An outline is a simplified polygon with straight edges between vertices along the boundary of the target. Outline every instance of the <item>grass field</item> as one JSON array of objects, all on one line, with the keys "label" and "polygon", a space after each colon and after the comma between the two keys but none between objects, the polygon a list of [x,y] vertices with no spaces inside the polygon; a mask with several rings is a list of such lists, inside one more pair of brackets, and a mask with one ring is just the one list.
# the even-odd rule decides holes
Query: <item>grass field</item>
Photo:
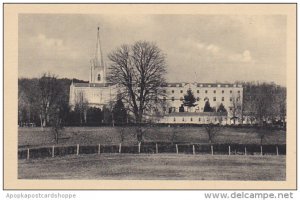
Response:
[{"label": "grass field", "polygon": [[28,160],[19,160],[18,171],[18,179],[102,179],[100,180],[110,179],[151,180],[162,180],[166,179],[179,180],[285,180],[285,156],[233,156],[187,155],[181,154],[177,155],[171,154],[141,154],[137,155],[119,154],[104,154],[100,155],[86,155],[59,157],[42,159]]},{"label": "grass field", "polygon": [[[65,127],[61,135],[62,139],[58,142],[61,144],[71,145],[78,144],[84,145],[93,144],[118,144],[121,140],[120,131],[118,127]],[[176,131],[174,142],[205,143],[209,140],[203,127],[159,127],[147,130],[145,134],[145,141],[157,141],[171,142],[173,136],[172,132]],[[252,128],[225,127],[227,128],[222,128],[215,138],[215,143],[230,143],[253,144],[260,144],[260,139],[257,132]],[[43,131],[38,127],[36,128],[19,128],[18,141],[19,146],[40,146],[51,145],[55,143],[53,139],[53,134],[51,133],[51,129],[47,128]],[[281,130],[277,130],[267,134],[263,142],[265,144],[285,144],[286,140],[286,132]],[[136,140],[134,132],[135,130],[131,128],[126,128],[125,133],[125,139],[123,143],[128,144],[136,144]]]}]

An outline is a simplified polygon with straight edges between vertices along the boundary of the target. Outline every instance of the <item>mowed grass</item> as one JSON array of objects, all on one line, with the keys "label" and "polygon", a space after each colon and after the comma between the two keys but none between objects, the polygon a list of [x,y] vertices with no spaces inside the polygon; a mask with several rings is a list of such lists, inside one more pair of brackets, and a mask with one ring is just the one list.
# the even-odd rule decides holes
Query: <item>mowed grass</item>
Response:
[{"label": "mowed grass", "polygon": [[[120,127],[67,127],[63,129],[60,138],[59,145],[70,145],[79,144],[83,145],[96,144],[117,144],[121,142]],[[159,142],[171,142],[173,138],[173,142],[182,143],[182,142],[191,143],[208,143],[208,137],[204,128],[202,127],[156,127],[156,128],[148,128],[144,135],[144,140],[150,142],[150,141]],[[254,128],[223,127],[214,140],[215,143],[228,143],[251,144],[260,144],[260,137]],[[18,128],[18,142],[19,146],[43,146],[56,144],[55,143],[53,134],[50,128],[45,128],[42,132],[42,129],[38,127],[34,128]],[[266,134],[266,135],[263,141],[264,144],[286,144],[286,132],[282,130],[276,130]],[[136,130],[132,127],[127,127],[124,134],[125,138],[123,143],[128,144],[137,144],[135,133]],[[173,132],[175,132],[175,136],[173,137]]]},{"label": "mowed grass", "polygon": [[18,179],[75,179],[126,180],[124,179],[133,180],[276,180],[280,181],[285,180],[286,162],[285,156],[224,156],[172,154],[140,154],[136,155],[126,154],[103,154],[99,155],[75,155],[62,157],[28,160],[19,160],[18,169]]}]

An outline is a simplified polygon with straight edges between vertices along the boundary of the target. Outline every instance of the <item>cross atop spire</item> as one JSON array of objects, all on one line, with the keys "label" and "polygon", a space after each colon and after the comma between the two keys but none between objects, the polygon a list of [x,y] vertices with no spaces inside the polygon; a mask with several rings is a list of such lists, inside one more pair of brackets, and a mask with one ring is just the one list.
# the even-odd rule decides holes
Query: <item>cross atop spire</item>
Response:
[{"label": "cross atop spire", "polygon": [[94,61],[94,66],[97,67],[104,67],[103,58],[101,46],[100,33],[100,28],[98,25],[97,30],[98,30],[97,33],[97,38],[96,49]]}]

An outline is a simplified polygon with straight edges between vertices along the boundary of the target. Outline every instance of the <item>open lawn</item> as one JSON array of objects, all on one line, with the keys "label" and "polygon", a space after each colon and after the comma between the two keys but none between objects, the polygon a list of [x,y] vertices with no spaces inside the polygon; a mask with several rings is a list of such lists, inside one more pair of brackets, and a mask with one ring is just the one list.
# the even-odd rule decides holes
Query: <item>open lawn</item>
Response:
[{"label": "open lawn", "polygon": [[103,154],[99,155],[85,155],[60,157],[29,160],[19,160],[18,171],[18,179],[99,179],[103,180],[108,179],[114,179],[118,180],[122,179],[139,180],[162,180],[166,179],[179,180],[285,180],[285,168],[286,156],[230,156],[192,155],[180,154],[176,155],[172,154],[140,154],[136,155],[124,154]]},{"label": "open lawn", "polygon": [[[82,145],[97,144],[117,144],[121,142],[120,127],[66,127],[62,132],[59,144],[64,145],[71,145],[78,144]],[[208,137],[203,127],[157,127],[155,128],[151,128],[147,130],[144,136],[145,141],[168,142],[183,143],[208,143]],[[216,135],[214,142],[217,143],[229,143],[252,144],[260,144],[260,137],[254,128],[225,127]],[[29,146],[42,146],[55,144],[53,134],[50,128],[45,128],[43,132],[41,128],[38,127],[34,128],[19,128],[18,143],[20,147]],[[277,130],[267,133],[263,141],[264,144],[285,144],[286,140],[286,132],[282,130]],[[137,144],[134,127],[127,127],[125,130],[123,144]]]}]

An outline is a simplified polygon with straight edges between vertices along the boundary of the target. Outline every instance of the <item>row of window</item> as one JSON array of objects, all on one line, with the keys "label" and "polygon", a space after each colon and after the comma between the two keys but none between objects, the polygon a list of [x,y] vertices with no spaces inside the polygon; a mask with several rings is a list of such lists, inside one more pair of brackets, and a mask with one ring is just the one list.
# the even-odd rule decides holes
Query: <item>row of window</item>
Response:
[{"label": "row of window", "polygon": [[[177,112],[180,108],[177,109],[176,107],[170,107],[168,108],[172,110],[169,112]],[[236,109],[236,110],[240,110],[241,108],[241,106],[237,106]],[[167,110],[167,108],[165,107],[163,107],[163,111],[166,112]],[[233,109],[233,107],[229,107],[229,110],[232,111]],[[199,106],[197,109],[196,107],[196,111],[199,111],[200,110]],[[202,111],[205,109],[202,107],[201,110]],[[214,109],[216,109],[216,107],[211,107]]]},{"label": "row of window", "polygon": [[[174,90],[171,91],[174,95],[175,91]],[[205,90],[206,95],[208,92],[208,90]],[[180,90],[180,93],[183,93],[183,90]],[[197,90],[197,93],[200,93],[200,90]],[[163,90],[164,93],[166,93],[166,90]],[[216,93],[216,90],[214,90],[213,93]],[[224,90],[221,91],[223,95],[224,91]],[[232,90],[228,91],[231,93],[232,93]],[[240,90],[238,90],[238,93],[240,93]]]},{"label": "row of window", "polygon": [[[219,118],[219,119],[215,117],[214,120],[214,121],[218,122],[216,121],[221,120],[222,120],[226,121],[227,119],[228,118],[221,119],[223,118]],[[211,121],[208,117],[206,120],[205,119],[202,121],[207,121],[208,122],[213,121],[212,119]],[[174,116],[173,122],[176,122],[176,118]],[[198,121],[201,122],[201,118],[198,118]],[[185,120],[185,118],[182,118],[183,123]],[[190,118],[191,123],[193,120],[193,118]],[[187,119],[186,121],[188,121]]]},{"label": "row of window", "polygon": [[[221,101],[224,101],[226,99],[223,97],[222,96]],[[213,97],[213,101],[216,101],[217,98],[215,97]],[[175,97],[172,97],[171,100],[174,101],[175,101]],[[198,97],[195,99],[198,101],[200,101],[200,98]],[[236,97],[236,101],[239,101],[240,100],[239,96],[237,99]],[[183,101],[183,97],[180,97],[180,101]],[[231,97],[228,99],[231,101],[234,99]],[[163,100],[166,101],[166,97],[164,97]],[[204,101],[206,101],[206,98],[204,98]]]}]

